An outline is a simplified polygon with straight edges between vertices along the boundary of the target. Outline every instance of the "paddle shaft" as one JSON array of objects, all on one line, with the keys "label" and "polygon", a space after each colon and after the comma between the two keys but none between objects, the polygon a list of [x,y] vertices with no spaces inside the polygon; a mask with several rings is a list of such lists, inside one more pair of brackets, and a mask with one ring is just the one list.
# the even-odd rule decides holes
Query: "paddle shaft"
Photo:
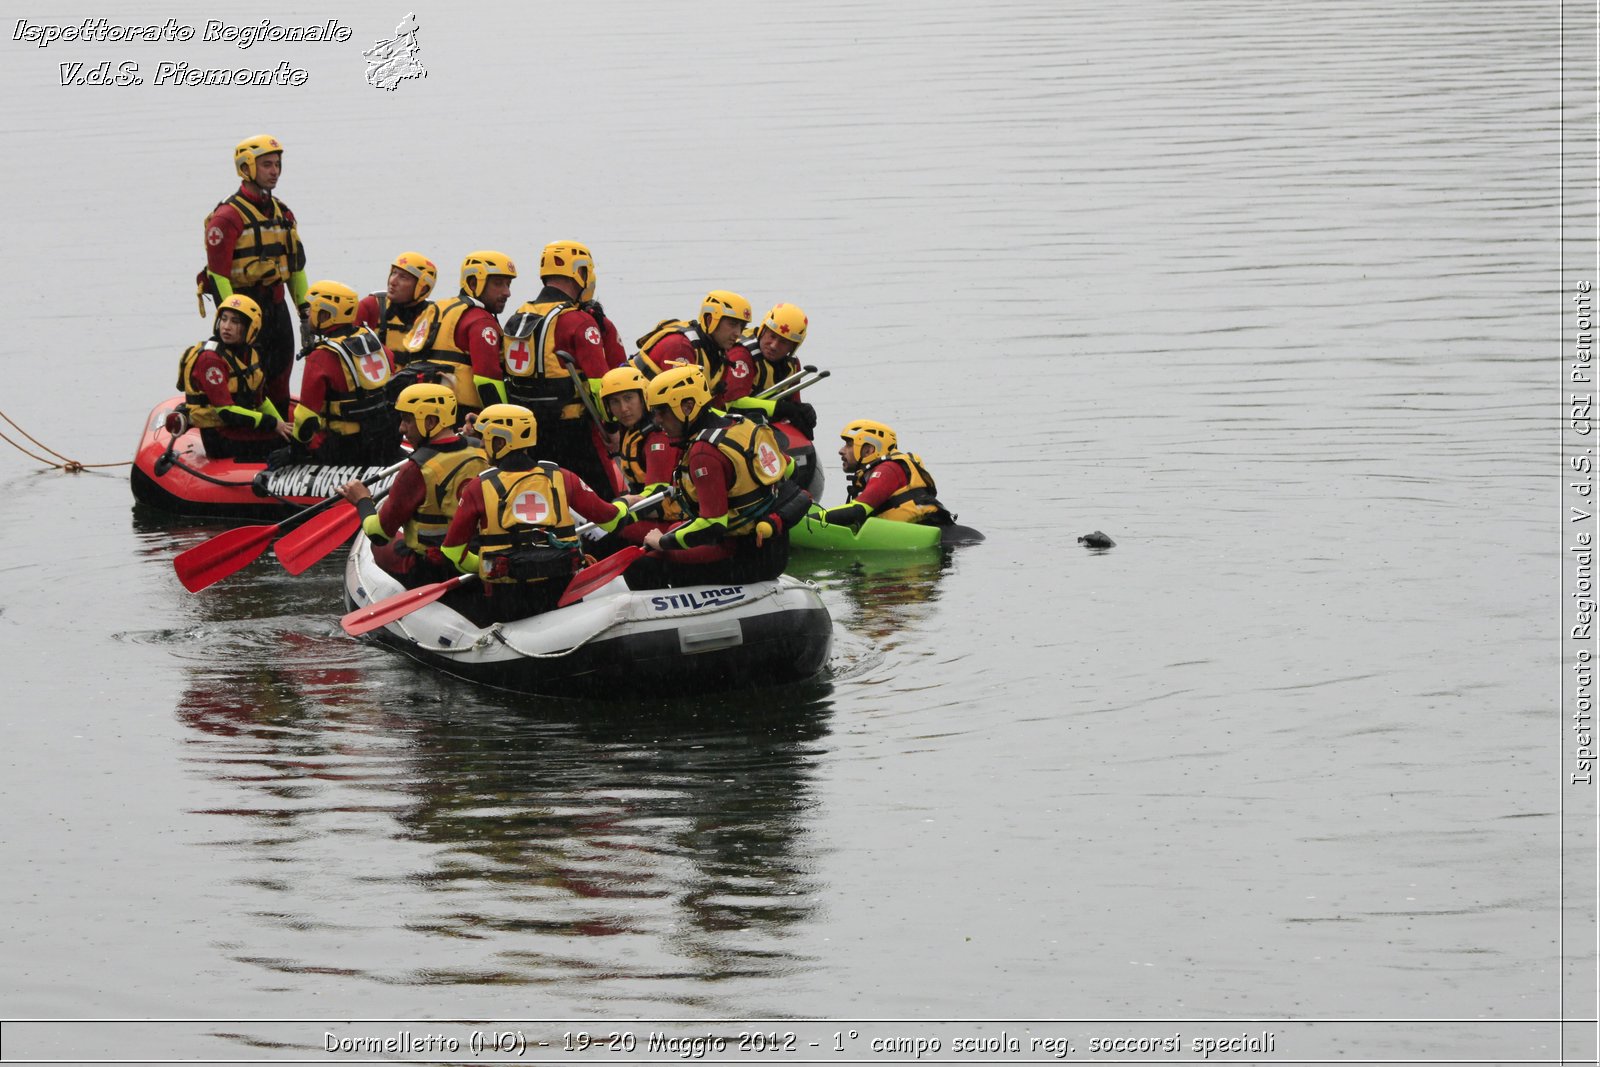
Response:
[{"label": "paddle shaft", "polygon": [[808,374],[813,374],[817,372],[817,368],[812,365],[802,365],[799,370],[779,381],[774,383],[766,389],[756,395],[756,399],[771,399],[773,393]]}]

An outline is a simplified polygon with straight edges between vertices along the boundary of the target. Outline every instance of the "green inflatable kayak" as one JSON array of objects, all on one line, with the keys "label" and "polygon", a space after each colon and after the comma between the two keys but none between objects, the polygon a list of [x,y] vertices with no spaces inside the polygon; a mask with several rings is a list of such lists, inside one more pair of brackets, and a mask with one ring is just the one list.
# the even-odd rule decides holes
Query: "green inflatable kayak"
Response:
[{"label": "green inflatable kayak", "polygon": [[943,544],[969,543],[983,540],[983,535],[973,528],[964,526],[933,526],[868,517],[858,533],[846,525],[830,524],[821,517],[821,510],[814,507],[802,522],[790,531],[791,546],[812,550],[885,551],[903,551],[935,548]]}]

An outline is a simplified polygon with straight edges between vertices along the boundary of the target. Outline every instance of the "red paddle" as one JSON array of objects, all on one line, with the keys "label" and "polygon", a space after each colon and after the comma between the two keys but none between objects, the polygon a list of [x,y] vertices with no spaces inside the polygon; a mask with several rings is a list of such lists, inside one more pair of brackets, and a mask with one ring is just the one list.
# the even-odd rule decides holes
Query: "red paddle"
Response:
[{"label": "red paddle", "polygon": [[341,628],[351,636],[358,636],[380,628],[442,598],[452,589],[477,579],[476,574],[464,574],[441,582],[412,589],[347,614],[341,618]]},{"label": "red paddle", "polygon": [[[343,502],[343,497],[334,497],[304,509],[275,524],[235,528],[215,536],[177,555],[174,559],[174,567],[180,581],[189,592],[197,592],[237,572],[261,555],[265,548],[282,529]],[[365,480],[369,485],[396,472],[404,465],[403,461]]]},{"label": "red paddle", "polygon": [[299,575],[347,541],[361,527],[361,518],[356,506],[346,501],[342,506],[338,506],[308,521],[278,540],[272,548],[280,564],[292,575]]},{"label": "red paddle", "polygon": [[557,602],[558,608],[567,606],[607,583],[623,572],[638,558],[647,551],[642,545],[630,545],[584,569],[574,576]]}]

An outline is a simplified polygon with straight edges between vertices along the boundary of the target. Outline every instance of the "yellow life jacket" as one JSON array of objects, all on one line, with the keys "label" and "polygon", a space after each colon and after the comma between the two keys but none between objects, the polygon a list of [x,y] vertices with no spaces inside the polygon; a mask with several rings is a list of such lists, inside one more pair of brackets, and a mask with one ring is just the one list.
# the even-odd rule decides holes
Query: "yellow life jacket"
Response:
[{"label": "yellow life jacket", "polygon": [[528,407],[542,421],[552,418],[575,420],[585,417],[585,410],[575,391],[577,385],[562,359],[556,353],[556,326],[560,316],[577,305],[557,290],[546,288],[536,300],[525,303],[508,320],[503,332],[501,360],[508,402]]},{"label": "yellow life jacket", "polygon": [[848,496],[853,500],[864,487],[873,467],[882,462],[896,462],[905,470],[908,480],[904,488],[890,497],[873,513],[874,517],[896,521],[919,522],[944,510],[936,498],[936,487],[933,479],[917,455],[902,452],[896,449],[876,458],[853,473]]},{"label": "yellow life jacket", "polygon": [[403,542],[419,555],[442,543],[458,505],[459,488],[468,479],[478,475],[487,468],[484,450],[459,437],[456,442],[444,446],[427,442],[413,450],[408,459],[419,466],[425,486],[425,497],[403,527]]},{"label": "yellow life jacket", "polygon": [[477,388],[473,378],[470,355],[458,346],[455,339],[458,325],[465,312],[473,307],[484,308],[483,302],[471,297],[457,296],[429,305],[417,318],[402,346],[409,355],[407,363],[424,362],[436,364],[445,372],[446,383],[453,388],[459,406],[476,409],[481,406]]},{"label": "yellow life jacket", "polygon": [[572,573],[580,548],[561,470],[554,464],[542,462],[525,471],[505,471],[490,467],[478,475],[484,501],[484,517],[479,530],[480,579],[490,582],[532,581]]},{"label": "yellow life jacket", "polygon": [[709,425],[699,431],[686,446],[675,471],[675,477],[681,496],[698,514],[696,493],[689,469],[688,457],[695,441],[704,441],[718,448],[732,463],[734,478],[728,489],[728,534],[733,535],[752,533],[756,523],[772,509],[778,498],[775,487],[782,481],[788,460],[780,448],[774,431],[766,424],[727,412],[708,416]]},{"label": "yellow life jacket", "polygon": [[[618,459],[631,492],[640,493],[647,484],[647,440],[656,427],[648,420],[638,428],[622,430]],[[684,517],[683,511],[675,499],[658,504],[660,518],[673,523]]]},{"label": "yellow life jacket", "polygon": [[267,288],[289,281],[301,257],[297,230],[284,213],[282,205],[274,198],[268,197],[267,212],[241,192],[236,192],[217,206],[230,205],[236,209],[245,223],[235,243],[230,270],[230,283],[234,290]]},{"label": "yellow life jacket", "polygon": [[215,339],[192,345],[181,357],[177,387],[185,393],[188,419],[192,425],[202,428],[218,428],[224,424],[217,408],[211,406],[205,391],[191,378],[194,366],[201,353],[208,351],[219,354],[228,368],[227,386],[235,406],[253,409],[259,407],[264,395],[265,374],[256,349],[245,346],[225,346]]},{"label": "yellow life jacket", "polygon": [[721,391],[725,362],[725,356],[696,325],[686,320],[662,320],[647,334],[638,339],[638,351],[629,361],[648,380],[652,379],[665,368],[656,362],[652,352],[667,336],[681,333],[689,340],[695,353],[696,363],[706,375],[713,396]]},{"label": "yellow life jacket", "polygon": [[391,352],[398,367],[414,358],[407,347],[407,340],[417,320],[433,303],[429,301],[415,301],[404,304],[390,303],[386,291],[371,294],[375,301],[379,323],[375,328],[382,342]]},{"label": "yellow life jacket", "polygon": [[317,346],[329,350],[336,356],[344,373],[343,388],[327,390],[326,411],[321,413],[328,431],[343,436],[355,435],[368,428],[376,432],[392,421],[386,390],[392,374],[379,337],[367,327],[339,339],[323,338]]}]

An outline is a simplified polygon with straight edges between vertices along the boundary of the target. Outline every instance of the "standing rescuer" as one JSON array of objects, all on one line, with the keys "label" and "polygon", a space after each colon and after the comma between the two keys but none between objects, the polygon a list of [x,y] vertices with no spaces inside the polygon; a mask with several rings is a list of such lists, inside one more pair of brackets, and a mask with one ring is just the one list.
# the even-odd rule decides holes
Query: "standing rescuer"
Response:
[{"label": "standing rescuer", "polygon": [[793,461],[783,454],[770,426],[712,408],[710,389],[700,367],[673,367],[652,378],[646,389],[646,402],[666,436],[684,448],[673,475],[690,521],[670,531],[653,530],[644,537],[644,545],[663,554],[658,560],[642,560],[628,571],[629,587],[752,582],[776,578],[788,563],[789,530],[807,511],[811,498],[788,478],[794,469]]},{"label": "standing rescuer", "polygon": [[408,463],[397,475],[380,509],[363,481],[349,481],[340,492],[356,506],[362,518],[362,532],[373,542],[373,559],[386,571],[411,587],[441,581],[458,572],[439,550],[456,511],[460,489],[487,467],[484,451],[456,432],[457,404],[453,389],[439,384],[419,383],[402,390],[395,404],[403,436],[413,447]]},{"label": "standing rescuer", "polygon": [[234,151],[235,170],[241,179],[240,189],[216,206],[205,221],[206,267],[199,280],[201,290],[220,302],[235,294],[249,297],[261,310],[262,321],[257,346],[264,366],[266,395],[281,410],[287,410],[290,373],[296,348],[287,304],[291,299],[304,317],[307,287],[306,259],[293,212],[273,195],[282,171],[283,146],[276,138],[262,133],[239,142]]}]

